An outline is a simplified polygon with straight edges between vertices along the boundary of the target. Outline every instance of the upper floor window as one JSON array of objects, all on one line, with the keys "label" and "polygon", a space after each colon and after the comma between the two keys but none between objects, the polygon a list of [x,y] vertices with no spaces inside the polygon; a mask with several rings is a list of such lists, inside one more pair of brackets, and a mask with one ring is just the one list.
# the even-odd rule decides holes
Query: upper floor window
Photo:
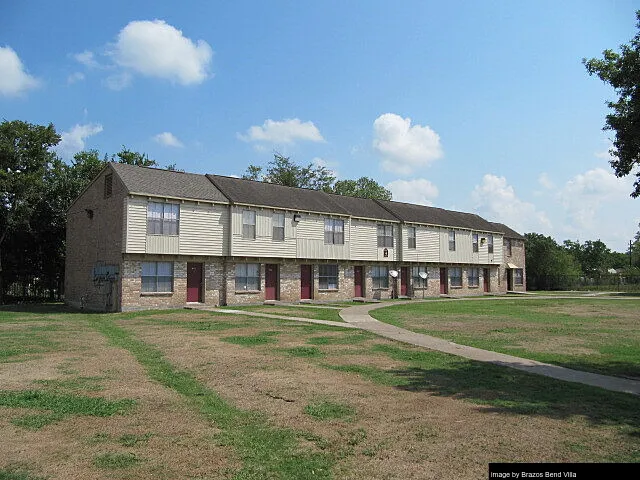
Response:
[{"label": "upper floor window", "polygon": [[251,210],[244,210],[242,216],[242,234],[243,238],[249,238],[253,239],[256,238],[256,212]]},{"label": "upper floor window", "polygon": [[373,289],[384,289],[389,288],[389,271],[387,266],[372,266],[372,285]]},{"label": "upper floor window", "polygon": [[393,225],[377,225],[377,243],[378,247],[393,247]]},{"label": "upper floor window", "polygon": [[494,241],[492,233],[487,236],[488,252],[489,253],[494,253]]},{"label": "upper floor window", "polygon": [[180,206],[177,204],[153,202],[149,202],[147,210],[147,234],[152,235],[178,235],[179,229],[179,220]]},{"label": "upper floor window", "polygon": [[104,178],[104,198],[108,198],[112,196],[113,176],[113,174],[106,174]]},{"label": "upper floor window", "polygon": [[408,227],[408,248],[411,249],[415,249],[416,247],[416,227]]},{"label": "upper floor window", "polygon": [[325,219],[324,238],[324,244],[344,244],[344,221],[339,219],[328,218]]},{"label": "upper floor window", "polygon": [[338,289],[338,265],[319,265],[318,274],[318,285],[319,289],[323,290],[334,289]]},{"label": "upper floor window", "polygon": [[471,287],[478,287],[479,285],[479,268],[469,268],[468,271],[468,286]]},{"label": "upper floor window", "polygon": [[141,292],[146,293],[169,293],[173,292],[173,262],[142,262],[141,285]]},{"label": "upper floor window", "polygon": [[283,241],[285,237],[285,217],[284,213],[274,213],[272,217],[273,231],[272,237],[274,241],[275,240]]},{"label": "upper floor window", "polygon": [[451,287],[462,287],[462,268],[458,267],[453,267],[448,269],[449,274],[449,278]]},{"label": "upper floor window", "polygon": [[455,230],[450,230],[449,233],[449,251],[455,251],[456,249],[456,239]]},{"label": "upper floor window", "polygon": [[506,255],[509,256],[513,255],[512,254],[512,243],[510,239],[504,239],[504,243],[506,251]]},{"label": "upper floor window", "polygon": [[479,250],[479,236],[477,233],[473,233],[472,236],[472,242],[473,252],[478,252]]}]

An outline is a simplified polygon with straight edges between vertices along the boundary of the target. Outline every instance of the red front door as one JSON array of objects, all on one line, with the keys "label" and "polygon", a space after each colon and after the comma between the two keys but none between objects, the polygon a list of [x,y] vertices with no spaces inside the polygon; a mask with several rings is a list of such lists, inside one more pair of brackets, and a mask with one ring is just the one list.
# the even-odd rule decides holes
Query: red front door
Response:
[{"label": "red front door", "polygon": [[278,300],[278,264],[265,264],[265,300]]},{"label": "red front door", "polygon": [[363,266],[354,266],[354,297],[364,297],[363,280]]},{"label": "red front door", "polygon": [[312,299],[312,265],[301,265],[301,286],[300,299]]},{"label": "red front door", "polygon": [[448,292],[448,286],[447,269],[445,268],[440,268],[440,294],[447,294]]},{"label": "red front door", "polygon": [[483,269],[483,278],[484,292],[489,292],[490,290],[490,273],[489,269],[484,268],[486,269]]},{"label": "red front door", "polygon": [[201,302],[202,280],[202,263],[187,263],[187,302]]},{"label": "red front door", "polygon": [[409,295],[408,294],[408,281],[409,283],[408,267],[401,267],[401,278],[400,295],[405,296]]}]

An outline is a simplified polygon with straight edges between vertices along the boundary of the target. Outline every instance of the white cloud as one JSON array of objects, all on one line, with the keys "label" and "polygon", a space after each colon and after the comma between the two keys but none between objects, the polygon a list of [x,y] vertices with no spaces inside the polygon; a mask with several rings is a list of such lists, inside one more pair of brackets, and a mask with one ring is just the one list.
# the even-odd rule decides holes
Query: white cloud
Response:
[{"label": "white cloud", "polygon": [[[632,181],[628,178],[618,178],[612,173],[602,168],[596,168],[575,176],[567,182],[559,192],[558,197],[566,213],[566,229],[569,233],[573,231],[580,232],[594,230],[599,227],[603,219],[599,218],[598,214],[603,208],[609,211],[610,207],[617,208],[624,202],[629,200],[629,194],[632,188]],[[612,204],[607,207],[607,203]]]},{"label": "white cloud", "polygon": [[290,144],[297,140],[303,140],[315,142],[323,142],[324,140],[318,129],[311,121],[303,122],[297,118],[280,121],[276,121],[268,119],[264,122],[262,126],[253,126],[248,129],[246,135],[237,134],[238,138],[247,142],[262,141],[277,144]]},{"label": "white cloud", "polygon": [[40,85],[40,81],[26,72],[22,63],[16,52],[10,46],[0,47],[0,94],[7,96],[17,96]]},{"label": "white cloud", "polygon": [[67,84],[72,84],[77,82],[82,81],[85,79],[85,75],[81,72],[75,72],[67,77]]},{"label": "white cloud", "polygon": [[181,141],[170,132],[163,132],[158,134],[153,137],[156,142],[161,144],[165,146],[174,147],[182,147],[184,146]]},{"label": "white cloud", "polygon": [[118,66],[147,76],[167,79],[182,85],[200,84],[209,76],[208,72],[213,52],[207,42],[200,40],[194,43],[191,39],[185,37],[181,31],[161,20],[151,21],[133,21],[128,24],[119,32],[116,43],[110,53]]},{"label": "white cloud", "polygon": [[443,152],[439,135],[428,126],[422,126],[417,124],[412,126],[410,118],[404,118],[394,113],[386,113],[378,117],[373,124],[374,131],[373,148],[380,153],[383,159],[381,165],[384,170],[404,175],[408,175],[418,168],[427,166],[443,156]]},{"label": "white cloud", "polygon": [[90,136],[97,134],[103,131],[103,127],[99,124],[90,123],[82,125],[77,124],[68,131],[61,134],[61,140],[56,149],[61,156],[65,158],[71,158],[76,153],[85,149],[85,139]]},{"label": "white cloud", "polygon": [[551,223],[544,212],[538,211],[534,204],[523,201],[518,198],[513,187],[508,184],[505,177],[500,177],[490,174],[485,174],[480,185],[474,188],[472,195],[476,210],[484,217],[491,221],[501,222],[522,233],[530,231],[548,231],[551,227]]},{"label": "white cloud", "polygon": [[80,63],[89,68],[97,68],[101,66],[96,60],[93,52],[89,51],[90,50],[85,50],[85,51],[77,54],[73,54],[73,58]]},{"label": "white cloud", "polygon": [[339,164],[336,162],[331,162],[326,160],[319,157],[314,157],[311,162],[314,166],[319,167],[324,167],[332,175],[337,178],[339,174],[336,168]]},{"label": "white cloud", "polygon": [[122,73],[111,75],[104,80],[104,84],[110,89],[115,91],[119,91],[125,89],[131,84],[132,80],[132,75],[127,72],[122,72]]},{"label": "white cloud", "polygon": [[544,172],[539,175],[538,179],[538,183],[547,190],[555,189],[555,185],[546,172]]},{"label": "white cloud", "polygon": [[430,206],[433,205],[433,201],[438,197],[439,191],[436,185],[426,179],[401,180],[399,179],[386,184],[386,188],[392,192],[394,201],[418,204]]}]

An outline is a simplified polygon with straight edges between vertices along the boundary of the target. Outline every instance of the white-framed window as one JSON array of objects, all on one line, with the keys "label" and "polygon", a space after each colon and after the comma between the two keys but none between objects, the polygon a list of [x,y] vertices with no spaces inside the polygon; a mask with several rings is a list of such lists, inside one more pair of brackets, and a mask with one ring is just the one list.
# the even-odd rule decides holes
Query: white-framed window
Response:
[{"label": "white-framed window", "polygon": [[260,264],[236,264],[235,281],[235,287],[236,291],[256,291],[260,290]]},{"label": "white-framed window", "polygon": [[387,247],[392,248],[394,244],[393,241],[393,225],[378,224],[377,229],[377,241],[378,247]]},{"label": "white-framed window", "polygon": [[514,281],[515,285],[523,285],[523,269],[519,268],[514,270]]},{"label": "white-framed window", "polygon": [[472,249],[474,253],[479,251],[479,236],[477,233],[473,233],[472,236]]},{"label": "white-framed window", "polygon": [[344,220],[332,218],[325,218],[324,239],[324,244],[344,244]]},{"label": "white-framed window", "polygon": [[325,265],[323,264],[318,266],[318,288],[321,290],[333,290],[338,289],[338,265]]},{"label": "white-framed window", "polygon": [[421,272],[427,273],[426,267],[422,266],[411,266],[411,272],[413,287],[415,289],[422,288],[426,288],[428,283],[428,278],[423,279],[420,275]]},{"label": "white-framed window", "polygon": [[256,212],[252,210],[244,210],[242,214],[242,234],[243,238],[256,239]]},{"label": "white-framed window", "polygon": [[389,288],[389,270],[387,266],[372,266],[372,283],[373,289],[385,289]]},{"label": "white-framed window", "polygon": [[492,233],[487,235],[488,253],[494,253],[494,241]]},{"label": "white-framed window", "polygon": [[479,285],[479,279],[480,269],[478,268],[469,268],[467,274],[468,272],[468,286],[471,287],[478,287]]},{"label": "white-framed window", "polygon": [[285,217],[284,213],[277,212],[273,214],[272,219],[273,230],[272,239],[279,241],[284,241],[285,235]]},{"label": "white-framed window", "polygon": [[178,235],[179,231],[179,224],[180,208],[179,204],[154,202],[149,202],[147,208],[147,235]]},{"label": "white-framed window", "polygon": [[460,267],[450,267],[452,268],[448,268],[449,278],[450,283],[451,287],[462,287],[462,268]]},{"label": "white-framed window", "polygon": [[449,233],[449,251],[455,251],[456,249],[456,239],[455,230],[450,230]]},{"label": "white-framed window", "polygon": [[408,248],[411,249],[416,249],[416,227],[409,227],[407,228],[408,236]]},{"label": "white-framed window", "polygon": [[141,292],[146,293],[173,293],[173,278],[174,266],[173,262],[142,262],[141,287]]},{"label": "white-framed window", "polygon": [[505,237],[504,242],[504,244],[507,256],[512,256],[512,243],[510,239],[506,239]]}]

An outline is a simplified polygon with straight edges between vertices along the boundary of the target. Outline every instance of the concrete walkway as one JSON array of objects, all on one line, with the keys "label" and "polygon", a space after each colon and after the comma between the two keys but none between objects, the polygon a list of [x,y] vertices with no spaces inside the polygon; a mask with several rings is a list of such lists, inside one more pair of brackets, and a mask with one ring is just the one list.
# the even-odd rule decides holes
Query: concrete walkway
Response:
[{"label": "concrete walkway", "polygon": [[406,303],[407,302],[387,302],[380,304],[372,304],[349,307],[339,312],[341,318],[351,325],[394,340],[474,360],[495,364],[549,377],[562,380],[581,383],[614,391],[640,395],[640,381],[621,378],[574,370],[537,361],[461,345],[434,337],[414,332],[378,321],[369,315],[370,310]]}]

